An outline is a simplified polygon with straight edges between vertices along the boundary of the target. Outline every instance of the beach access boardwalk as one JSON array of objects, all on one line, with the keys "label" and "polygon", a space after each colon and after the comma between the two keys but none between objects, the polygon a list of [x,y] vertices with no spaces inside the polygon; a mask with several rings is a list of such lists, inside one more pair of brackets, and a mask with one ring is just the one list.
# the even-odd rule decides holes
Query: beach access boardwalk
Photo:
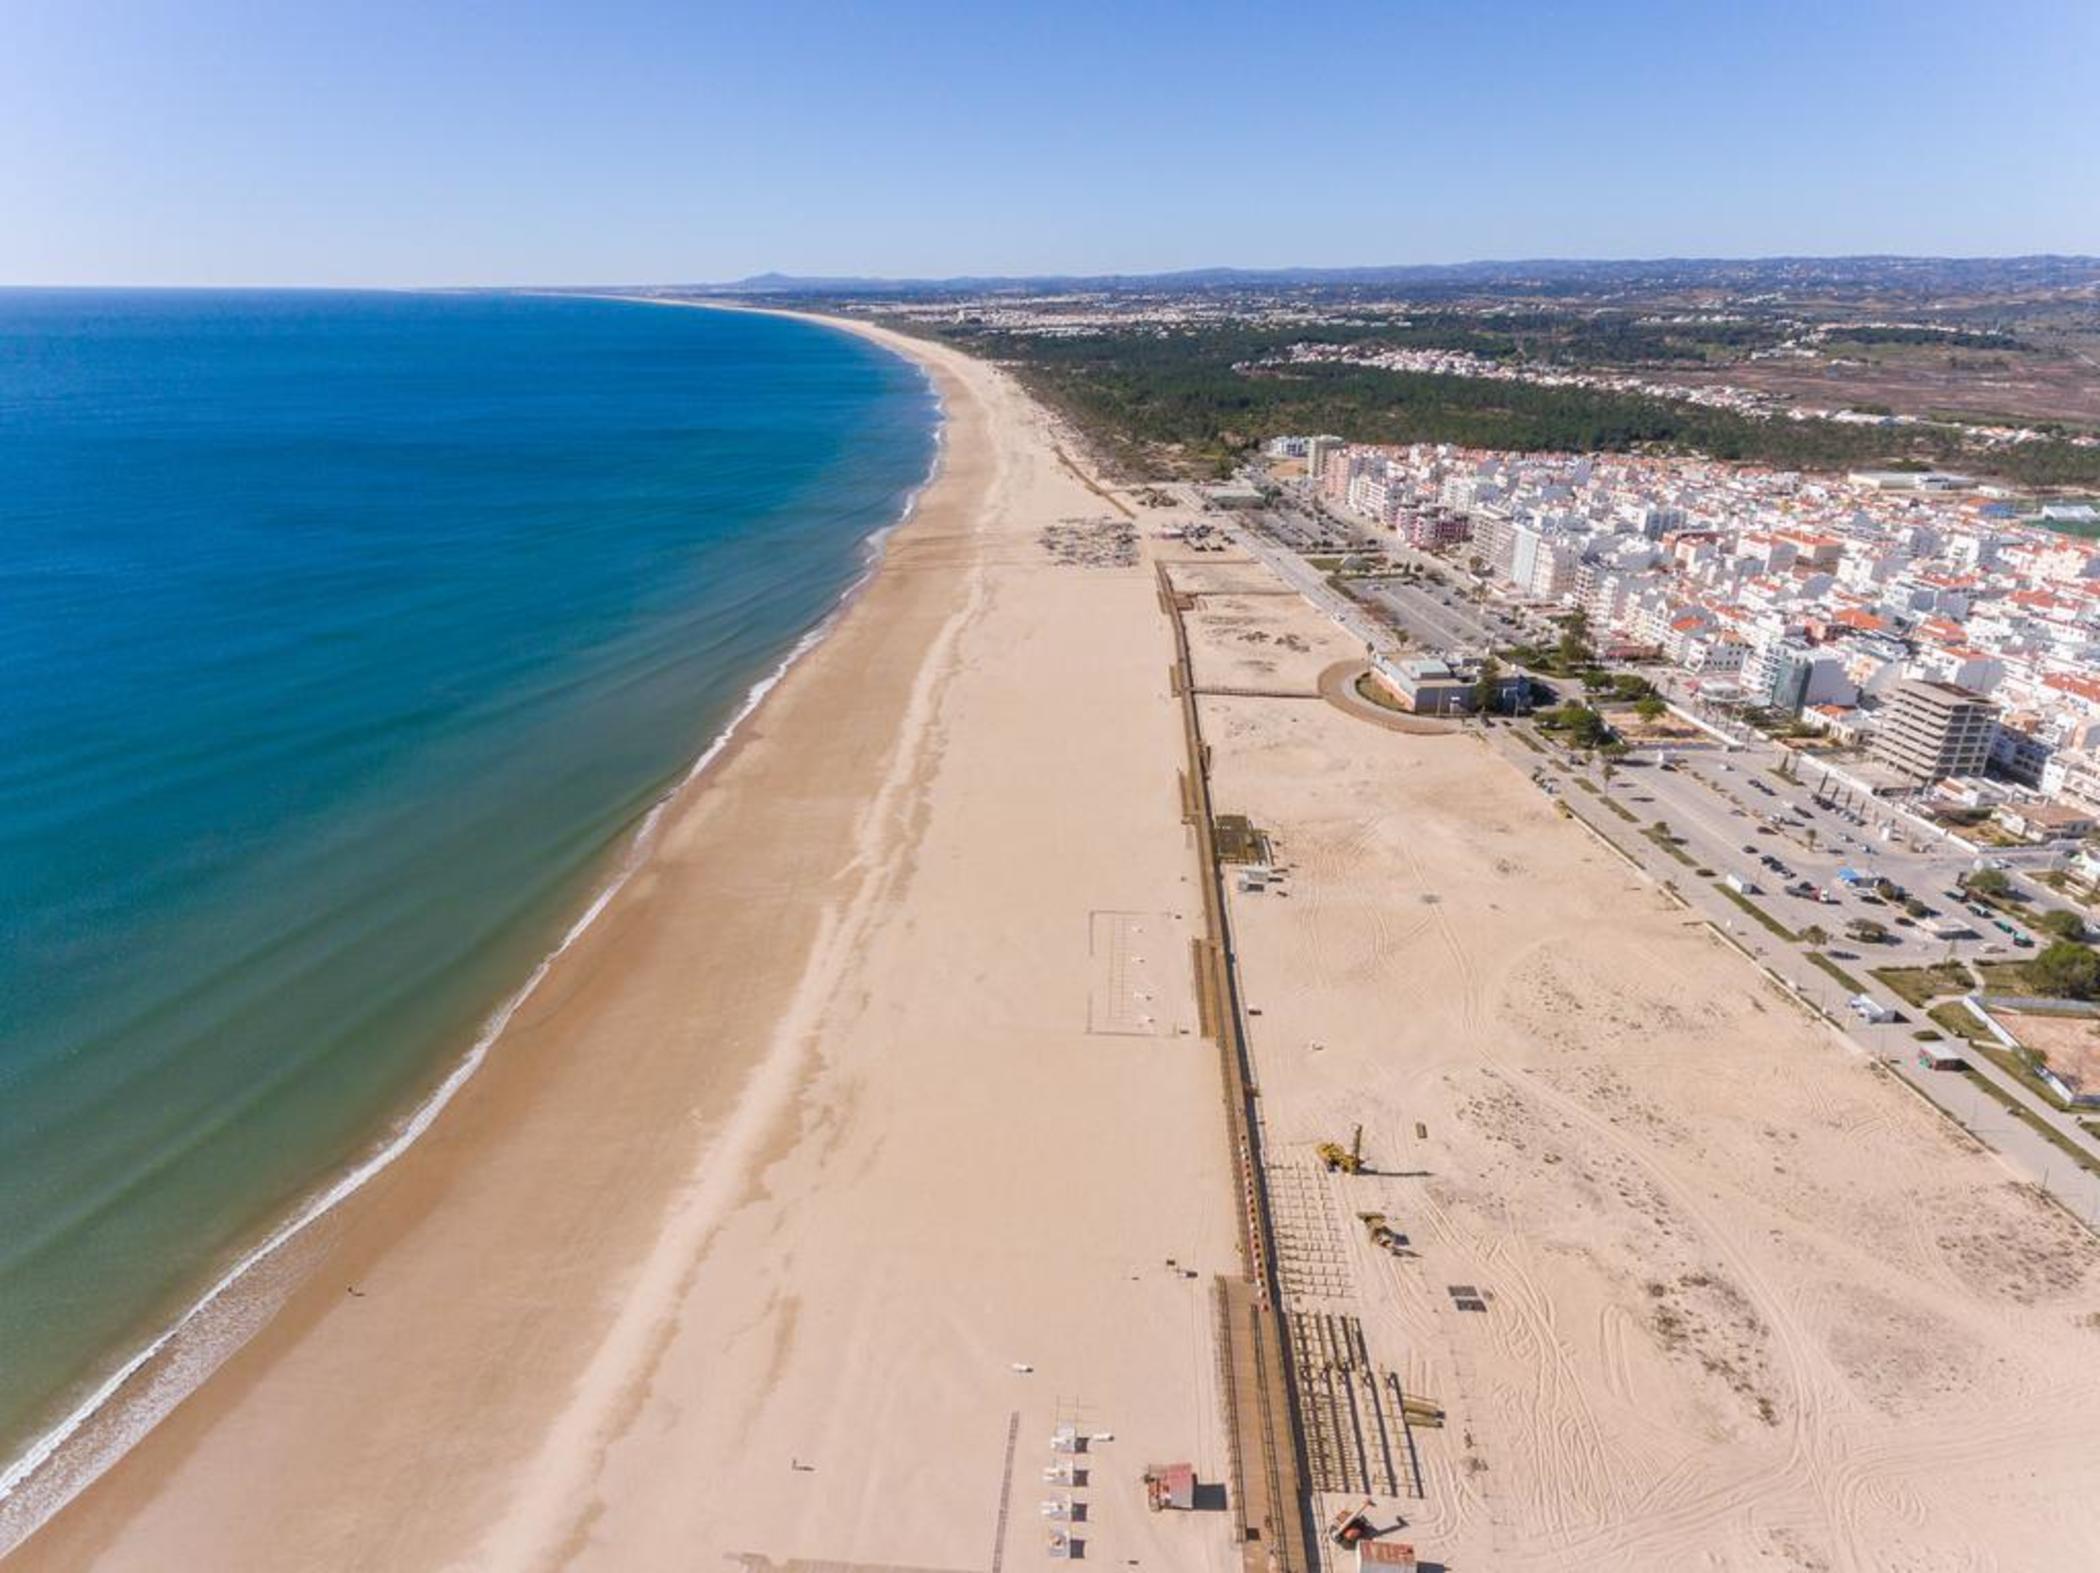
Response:
[{"label": "beach access boardwalk", "polygon": [[1241,1278],[1221,1278],[1216,1287],[1219,1374],[1226,1399],[1234,1481],[1231,1496],[1247,1573],[1293,1573],[1318,1567],[1308,1530],[1310,1503],[1305,1487],[1303,1430],[1291,1381],[1261,1132],[1234,968],[1208,776],[1209,751],[1202,732],[1184,615],[1195,601],[1173,585],[1167,560],[1156,563],[1161,605],[1172,626],[1176,654],[1172,686],[1181,703],[1188,763],[1182,777],[1183,809],[1196,837],[1204,904],[1204,931],[1194,944],[1200,1028],[1219,1048],[1230,1145],[1240,1171]]}]

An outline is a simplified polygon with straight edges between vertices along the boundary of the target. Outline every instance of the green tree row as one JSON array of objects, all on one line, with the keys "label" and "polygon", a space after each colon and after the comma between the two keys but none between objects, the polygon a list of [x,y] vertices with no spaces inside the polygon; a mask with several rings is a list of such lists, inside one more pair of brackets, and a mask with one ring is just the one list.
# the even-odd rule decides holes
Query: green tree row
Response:
[{"label": "green tree row", "polygon": [[977,332],[964,325],[943,333],[1017,369],[1037,392],[1080,424],[1105,447],[1134,461],[1178,455],[1192,473],[1227,465],[1275,433],[1324,431],[1370,443],[1438,442],[1523,451],[1664,451],[1819,471],[1901,463],[1957,466],[2036,486],[2100,485],[2100,449],[2044,440],[2007,450],[1976,450],[1947,428],[1874,428],[1822,421],[1762,420],[1681,400],[1607,391],[1326,364],[1261,367],[1250,365],[1304,330],[1234,327],[1180,333],[1134,332],[1065,339]]}]

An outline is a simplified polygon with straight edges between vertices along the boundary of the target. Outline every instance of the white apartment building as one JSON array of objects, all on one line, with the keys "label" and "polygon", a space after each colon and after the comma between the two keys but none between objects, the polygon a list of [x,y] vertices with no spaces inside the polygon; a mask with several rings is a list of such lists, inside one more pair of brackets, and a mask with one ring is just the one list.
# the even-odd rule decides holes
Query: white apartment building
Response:
[{"label": "white apartment building", "polygon": [[2039,790],[2051,799],[2100,813],[2100,754],[2088,749],[2056,752],[2041,764],[2037,776]]},{"label": "white apartment building", "polygon": [[1683,641],[1682,654],[1678,659],[1688,672],[1706,679],[1739,679],[1750,653],[1749,645],[1729,634],[1698,634]]}]

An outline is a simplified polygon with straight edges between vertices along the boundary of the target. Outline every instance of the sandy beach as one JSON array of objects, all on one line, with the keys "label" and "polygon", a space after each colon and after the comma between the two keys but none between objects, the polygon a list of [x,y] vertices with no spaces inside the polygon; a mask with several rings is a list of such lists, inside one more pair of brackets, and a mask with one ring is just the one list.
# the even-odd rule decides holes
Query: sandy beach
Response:
[{"label": "sandy beach", "polygon": [[1100,562],[1090,542],[1118,514],[1067,465],[1042,415],[1000,373],[939,350],[906,344],[936,376],[949,411],[944,465],[870,586],[674,810],[646,867],[547,981],[433,1132],[309,1242],[281,1310],[213,1378],[11,1557],[9,1568],[626,1568],[825,1565],[967,1567],[1042,1550],[1051,1434],[1062,1423],[1098,1435],[1086,1497],[1091,1555],[1183,1568],[1232,1564],[1226,1514],[1148,1514],[1138,1474],[1152,1460],[1186,1460],[1217,1481],[1225,1442],[1206,1337],[1210,1276],[1237,1266],[1216,1054],[1197,1037],[1188,959],[1195,867],[1175,788],[1180,742],[1165,626],[1142,550]]}]

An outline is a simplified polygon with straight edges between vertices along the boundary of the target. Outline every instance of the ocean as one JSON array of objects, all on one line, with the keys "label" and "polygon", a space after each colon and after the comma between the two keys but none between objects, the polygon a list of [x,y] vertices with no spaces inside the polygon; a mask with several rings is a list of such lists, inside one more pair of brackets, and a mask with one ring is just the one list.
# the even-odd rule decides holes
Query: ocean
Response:
[{"label": "ocean", "polygon": [[939,409],[920,372],[861,340],[801,321],[574,298],[336,293],[0,291],[0,1483],[11,1486],[112,1376],[273,1236],[384,1161],[487,1044],[502,1010],[618,876],[649,816],[856,583],[934,461]]}]

